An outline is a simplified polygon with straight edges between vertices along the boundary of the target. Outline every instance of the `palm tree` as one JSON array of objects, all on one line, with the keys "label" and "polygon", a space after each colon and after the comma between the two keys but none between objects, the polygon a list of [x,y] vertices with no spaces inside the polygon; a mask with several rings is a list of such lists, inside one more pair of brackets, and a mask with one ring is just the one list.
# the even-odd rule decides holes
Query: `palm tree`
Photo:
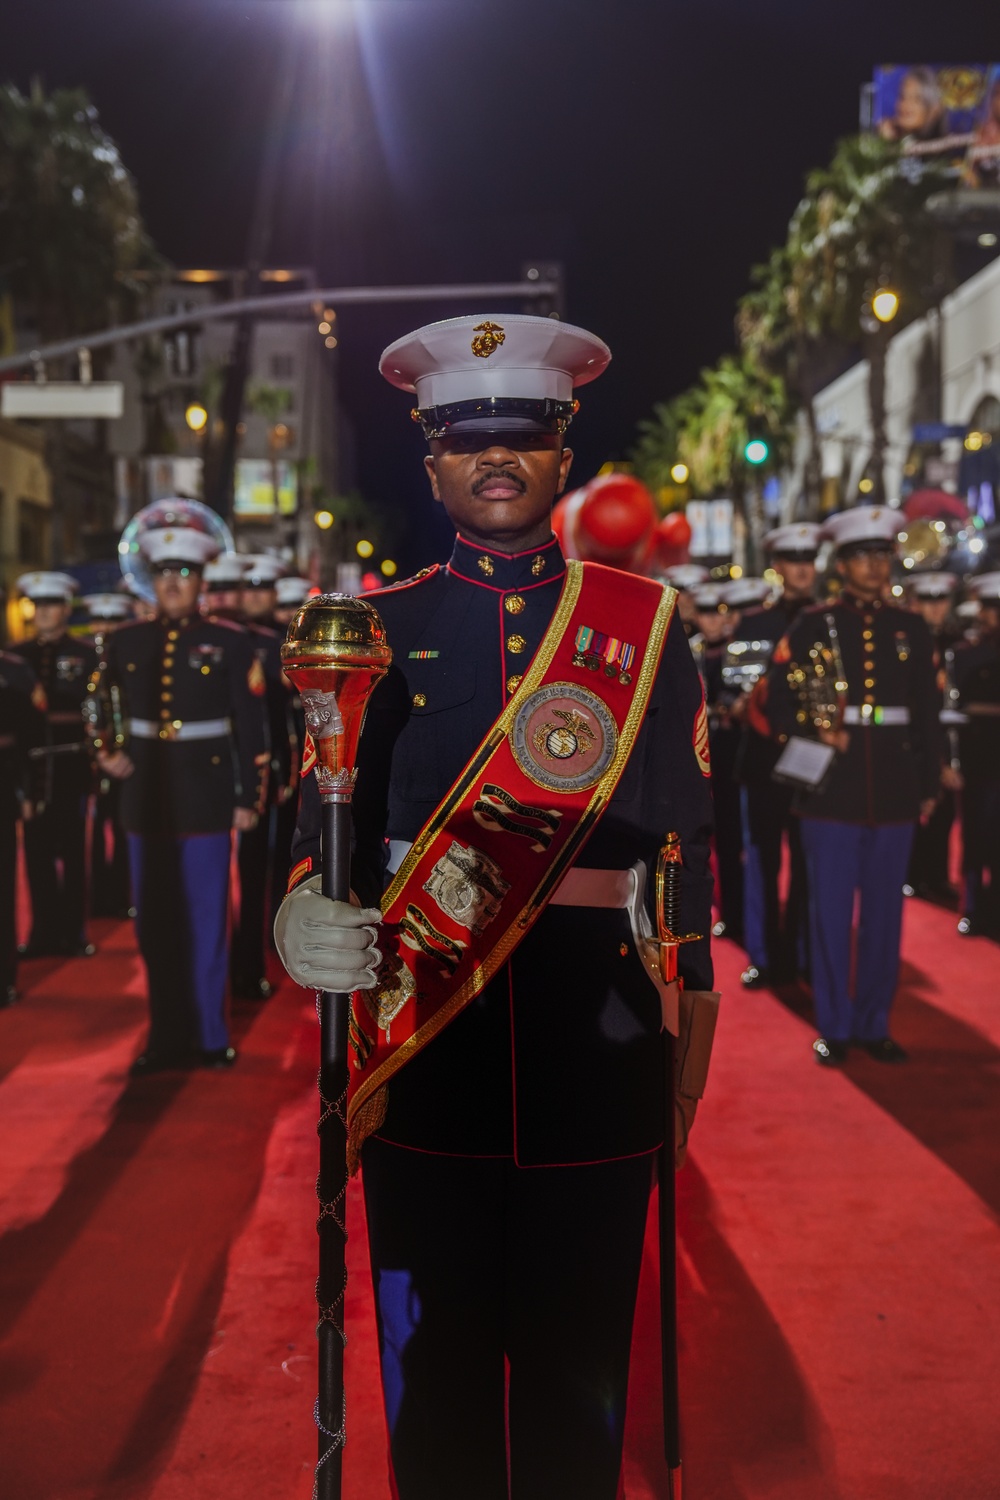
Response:
[{"label": "palm tree", "polygon": [[254,413],[264,418],[268,425],[268,449],[271,468],[274,516],[279,514],[279,453],[283,445],[278,430],[281,418],[289,409],[292,399],[292,393],[288,388],[260,383],[249,388],[246,394],[246,405]]},{"label": "palm tree", "polygon": [[[886,432],[885,376],[888,345],[895,333],[940,300],[950,281],[939,228],[926,210],[927,198],[942,185],[943,168],[923,164],[917,173],[905,170],[898,145],[867,134],[841,140],[828,167],[808,174],[805,194],[790,221],[786,253],[796,320],[808,340],[834,340],[846,350],[859,346],[869,365],[869,403],[872,440],[870,475],[874,483],[872,499],[884,503]],[[871,312],[872,297],[881,286],[891,288],[899,298],[900,317],[881,324]]]},{"label": "palm tree", "polygon": [[0,87],[0,239],[3,263],[0,270],[19,312],[30,319],[42,342],[59,340],[125,319],[133,313],[159,263],[143,225],[135,183],[122,162],[116,145],[99,124],[97,112],[82,89],[58,90],[46,96],[37,80],[26,97],[12,83]]}]

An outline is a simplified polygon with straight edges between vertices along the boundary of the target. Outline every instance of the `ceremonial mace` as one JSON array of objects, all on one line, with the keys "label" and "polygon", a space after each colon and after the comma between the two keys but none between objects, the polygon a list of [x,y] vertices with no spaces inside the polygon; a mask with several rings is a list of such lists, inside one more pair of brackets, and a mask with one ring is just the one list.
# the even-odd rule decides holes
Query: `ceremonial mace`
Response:
[{"label": "ceremonial mace", "polygon": [[[682,1488],[679,1404],[676,1273],[675,1108],[675,1038],[667,1028],[663,1029],[665,1096],[663,1143],[658,1154],[659,1181],[658,1210],[663,1421],[664,1450],[668,1473],[667,1500],[681,1500]],[[655,891],[661,977],[666,984],[677,983],[677,950],[682,943],[697,940],[698,934],[680,934],[682,857],[679,834],[670,832],[658,856]]]},{"label": "ceremonial mace", "polygon": [[[323,896],[346,903],[350,898],[351,802],[356,773],[354,760],[370,694],[393,659],[379,614],[367,600],[332,593],[308,599],[291,620],[281,652],[283,670],[300,694],[306,725],[316,750],[315,775],[321,803],[321,887]],[[339,1500],[342,1488],[342,1457],[345,1438],[346,1400],[344,1385],[344,1302],[347,1282],[346,1259],[347,1126],[349,994],[322,991],[316,996],[322,1037],[318,1084],[320,1100],[318,1198],[319,1272],[316,1287],[318,1308],[319,1390],[313,1416],[320,1434],[313,1500]]]}]

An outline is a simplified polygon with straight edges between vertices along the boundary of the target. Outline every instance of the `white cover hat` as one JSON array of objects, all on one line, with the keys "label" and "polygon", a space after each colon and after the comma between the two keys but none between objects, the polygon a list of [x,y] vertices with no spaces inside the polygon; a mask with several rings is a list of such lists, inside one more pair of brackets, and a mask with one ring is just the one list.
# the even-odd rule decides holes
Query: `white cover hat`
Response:
[{"label": "white cover hat", "polygon": [[670,565],[664,570],[663,577],[675,588],[681,590],[691,590],[706,582],[710,575],[708,569],[700,565],[691,563]]},{"label": "white cover hat", "polygon": [[66,573],[50,571],[36,571],[23,574],[16,581],[16,588],[24,596],[35,602],[56,601],[70,603],[76,594],[77,585],[75,580]]},{"label": "white cover hat", "polygon": [[950,596],[957,589],[959,580],[955,574],[942,571],[929,571],[912,575],[908,580],[909,589],[915,597],[932,599]]},{"label": "white cover hat", "polygon": [[274,587],[277,579],[284,570],[284,564],[280,559],[270,554],[254,554],[243,557],[244,569],[242,583],[245,588],[263,587],[268,588]]},{"label": "white cover hat", "polygon": [[724,586],[720,584],[708,584],[694,589],[694,602],[696,609],[706,611],[718,611],[727,607],[724,597]]},{"label": "white cover hat", "polygon": [[763,539],[764,547],[769,553],[787,555],[806,554],[815,555],[819,546],[821,528],[817,523],[801,522],[779,526],[766,533]]},{"label": "white cover hat", "polygon": [[821,539],[831,540],[837,549],[860,544],[896,544],[900,523],[899,512],[887,506],[859,506],[832,516],[826,521],[821,530]]},{"label": "white cover hat", "polygon": [[138,540],[139,552],[153,565],[168,562],[182,562],[202,566],[217,555],[220,550],[220,543],[215,537],[191,527],[167,526],[145,532]]},{"label": "white cover hat", "polygon": [[484,430],[562,430],[572,417],[575,408],[573,389],[598,377],[610,362],[611,352],[601,339],[581,328],[550,318],[531,315],[498,313],[453,318],[429,324],[396,341],[384,350],[378,367],[384,377],[399,388],[416,393],[418,416],[428,437],[477,428]]},{"label": "white cover hat", "polygon": [[246,558],[235,552],[222,552],[205,565],[203,578],[206,589],[215,590],[240,587],[244,577]]},{"label": "white cover hat", "polygon": [[729,608],[743,608],[749,605],[761,603],[772,595],[772,587],[766,580],[750,577],[745,577],[722,584],[722,597]]},{"label": "white cover hat", "polygon": [[288,607],[300,604],[308,597],[313,587],[312,581],[298,576],[279,578],[276,584],[277,602],[279,606]]},{"label": "white cover hat", "polygon": [[971,581],[970,588],[977,600],[986,603],[994,603],[1000,601],[1000,572],[991,572],[979,576]]},{"label": "white cover hat", "polygon": [[84,596],[82,601],[92,619],[110,620],[131,618],[133,611],[131,599],[122,593],[105,592]]}]

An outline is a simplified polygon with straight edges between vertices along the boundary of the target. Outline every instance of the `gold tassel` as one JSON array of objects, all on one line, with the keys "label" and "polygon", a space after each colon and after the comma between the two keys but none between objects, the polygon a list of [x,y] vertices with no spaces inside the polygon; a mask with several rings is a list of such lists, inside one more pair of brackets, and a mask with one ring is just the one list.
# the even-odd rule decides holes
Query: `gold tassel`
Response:
[{"label": "gold tassel", "polygon": [[361,1149],[366,1139],[380,1129],[386,1119],[387,1105],[387,1085],[383,1085],[372,1094],[360,1107],[350,1122],[348,1133],[347,1150],[348,1176],[352,1176],[358,1171]]}]

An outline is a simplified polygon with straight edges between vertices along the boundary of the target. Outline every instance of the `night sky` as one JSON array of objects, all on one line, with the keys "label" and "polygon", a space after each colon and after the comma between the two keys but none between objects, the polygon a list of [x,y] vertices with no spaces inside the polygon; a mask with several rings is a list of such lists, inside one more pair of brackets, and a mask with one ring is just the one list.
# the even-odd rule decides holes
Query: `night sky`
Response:
[{"label": "night sky", "polygon": [[[566,265],[566,317],[599,332],[615,353],[609,373],[588,391],[573,433],[577,482],[631,447],[637,421],[733,345],[732,316],[752,264],[782,239],[806,170],[827,160],[836,137],[857,128],[859,88],[877,62],[992,57],[998,49],[995,10],[963,0],[944,6],[876,0],[520,0],[364,0],[356,7],[275,0],[36,0],[4,18],[0,74],[26,89],[34,73],[49,87],[85,85],[137,182],[148,227],[160,251],[177,265],[236,265],[243,262],[278,80],[287,59],[294,79],[292,113],[278,128],[281,185],[269,253],[271,264],[315,264],[327,285],[517,279],[523,260],[548,256]],[[449,306],[343,310],[339,322],[342,395],[357,434],[357,476],[366,495],[414,519],[394,537],[405,567],[441,552],[441,533],[428,528],[419,431],[406,419],[408,401],[376,376],[382,346],[430,317],[482,309]]]}]

